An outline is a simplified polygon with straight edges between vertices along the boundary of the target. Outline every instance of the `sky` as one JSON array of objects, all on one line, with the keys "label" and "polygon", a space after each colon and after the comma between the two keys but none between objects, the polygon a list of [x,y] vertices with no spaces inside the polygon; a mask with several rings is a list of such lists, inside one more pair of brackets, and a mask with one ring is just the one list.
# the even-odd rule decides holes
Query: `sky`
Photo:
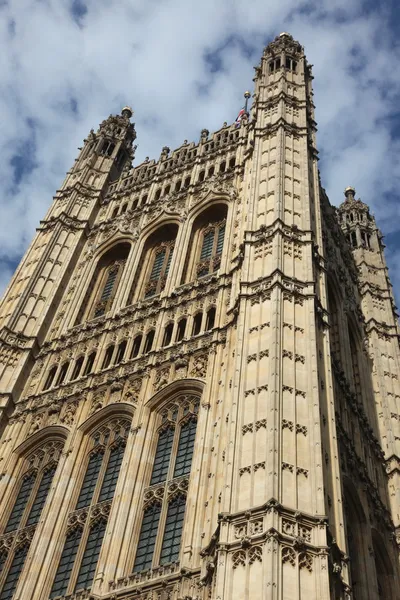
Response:
[{"label": "sky", "polygon": [[400,303],[400,21],[397,0],[181,0],[0,0],[0,209],[0,289],[2,293],[60,185],[90,129],[127,104],[134,108],[138,147],[134,164],[138,164],[147,156],[158,159],[162,146],[177,147],[185,140],[198,141],[201,129],[218,130],[225,121],[232,123],[243,104],[243,91],[253,88],[253,67],[259,63],[264,46],[283,30],[291,33],[304,47],[313,69],[321,179],[333,204],[342,203],[344,187],[354,185],[357,197],[369,204],[385,237],[386,254],[396,295]]}]

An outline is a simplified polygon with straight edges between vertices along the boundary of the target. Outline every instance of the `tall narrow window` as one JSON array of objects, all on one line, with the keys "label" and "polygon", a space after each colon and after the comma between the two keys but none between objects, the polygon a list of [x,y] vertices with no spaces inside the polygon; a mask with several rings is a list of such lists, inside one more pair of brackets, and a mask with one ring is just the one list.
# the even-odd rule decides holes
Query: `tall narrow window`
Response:
[{"label": "tall narrow window", "polygon": [[13,560],[7,574],[1,590],[0,596],[0,600],[10,600],[13,598],[16,587],[25,562],[29,547],[25,545],[16,550],[14,554]]},{"label": "tall narrow window", "polygon": [[75,363],[72,376],[72,380],[74,380],[78,378],[81,372],[82,367],[84,360],[84,356],[82,356],[78,358]]},{"label": "tall narrow window", "polygon": [[137,357],[139,353],[142,340],[142,335],[137,335],[134,339],[131,352],[131,358],[133,358]]},{"label": "tall narrow window", "polygon": [[176,337],[176,341],[180,341],[183,340],[185,334],[187,322],[186,318],[182,318],[178,323],[177,333]]},{"label": "tall narrow window", "polygon": [[111,363],[112,358],[114,353],[114,345],[112,345],[107,348],[107,349],[104,356],[102,368],[104,369],[109,367]]},{"label": "tall narrow window", "polygon": [[21,486],[10,516],[5,529],[5,533],[11,532],[17,529],[20,523],[23,514],[25,510],[32,492],[35,483],[36,477],[36,472],[33,472],[23,478]]},{"label": "tall narrow window", "polygon": [[[101,510],[103,514],[108,514],[111,507],[105,503],[112,503],[123,459],[126,441],[130,426],[130,422],[124,419],[114,419],[99,429],[92,435],[86,469],[74,514],[79,516],[79,510],[87,515],[88,507],[92,507],[89,514],[93,515]],[[103,539],[107,523],[103,517],[94,522],[87,518],[81,530],[73,526],[67,533],[63,551],[55,576],[50,598],[60,595],[71,594],[79,589],[91,587],[95,573]],[[98,509],[94,508],[99,505]]]},{"label": "tall narrow window", "polygon": [[170,242],[171,243],[165,243],[159,246],[154,252],[152,268],[145,288],[145,299],[159,293],[164,289],[172,258],[173,253],[174,243]]},{"label": "tall narrow window", "polygon": [[48,389],[52,386],[57,370],[57,366],[53,366],[50,370],[46,379],[45,386],[44,384],[43,390],[47,390]]},{"label": "tall narrow window", "polygon": [[67,590],[71,574],[79,547],[82,535],[82,528],[75,528],[68,533],[58,567],[56,576],[54,580],[52,589],[49,597],[52,598],[65,595]]},{"label": "tall narrow window", "polygon": [[[196,432],[199,398],[190,396],[178,396],[161,413],[161,422],[158,432],[158,440],[155,452],[152,472],[149,484],[152,490],[153,497],[157,497],[157,486],[160,486],[161,502],[144,507],[142,524],[138,542],[134,567],[134,571],[139,571],[170,562],[179,561],[181,538],[185,512],[185,495],[180,493],[172,497],[165,494],[161,490],[169,489],[171,484],[175,479],[183,484],[182,489],[187,489],[188,481],[183,485],[190,475]],[[156,542],[158,536],[160,543],[156,553]]]},{"label": "tall narrow window", "polygon": [[153,504],[144,511],[144,513],[140,535],[137,547],[134,569],[135,572],[148,569],[151,567],[158,529],[161,511],[161,506],[158,504]]},{"label": "tall narrow window", "polygon": [[92,372],[96,356],[96,352],[92,352],[88,357],[85,367],[84,371],[84,375],[87,375],[91,373]]},{"label": "tall narrow window", "polygon": [[207,312],[206,317],[206,331],[210,330],[214,327],[215,321],[216,310],[215,307],[211,307]]},{"label": "tall narrow window", "polygon": [[145,343],[144,349],[144,353],[150,352],[152,348],[154,340],[154,336],[155,334],[154,330],[152,330],[147,333]]},{"label": "tall narrow window", "polygon": [[37,524],[48,495],[53,479],[54,475],[56,471],[56,465],[51,465],[45,469],[42,475],[39,487],[38,486],[37,492],[28,517],[26,525],[29,526],[35,524]]},{"label": "tall narrow window", "polygon": [[161,227],[148,237],[142,251],[140,262],[128,300],[128,304],[143,298],[149,299],[161,293],[165,287],[172,262],[175,242],[178,229],[177,225],[173,224],[169,224]]},{"label": "tall narrow window", "polygon": [[122,340],[118,346],[117,353],[116,357],[115,364],[119,364],[124,358],[127,344],[127,341],[126,340]]},{"label": "tall narrow window", "polygon": [[173,330],[173,323],[169,323],[166,327],[164,331],[163,343],[163,347],[167,346],[171,343]]},{"label": "tall narrow window", "polygon": [[174,428],[168,425],[168,426],[160,432],[153,467],[150,485],[153,485],[165,481],[167,476],[171,454],[172,446],[174,438]]},{"label": "tall narrow window", "polygon": [[90,455],[86,472],[76,507],[77,510],[90,505],[98,479],[104,456],[104,450],[102,446],[100,446]]},{"label": "tall narrow window", "polygon": [[224,244],[227,209],[226,205],[218,205],[209,209],[200,215],[196,220],[193,226],[189,252],[187,256],[182,282],[196,279],[215,272],[220,268],[221,260]]},{"label": "tall narrow window", "polygon": [[102,544],[106,527],[106,522],[102,519],[96,523],[91,527],[82,559],[79,572],[74,590],[84,589],[90,587],[93,581]]},{"label": "tall narrow window", "polygon": [[202,313],[200,312],[195,315],[193,321],[192,335],[194,336],[199,334],[201,331],[202,317]]},{"label": "tall narrow window", "polygon": [[67,362],[62,365],[59,372],[59,376],[58,374],[56,385],[61,385],[64,381],[69,367],[69,363]]},{"label": "tall narrow window", "polygon": [[15,497],[13,506],[9,515],[3,514],[2,518],[6,517],[6,525],[3,533],[13,533],[9,540],[11,543],[8,551],[11,561],[7,571],[2,573],[2,582],[0,586],[0,600],[7,600],[13,597],[25,560],[28,550],[28,546],[18,546],[18,540],[24,539],[29,530],[29,539],[31,539],[32,531],[37,524],[47,499],[56,469],[57,462],[61,453],[63,446],[62,442],[56,441],[49,441],[38,447],[25,457],[23,464],[27,470],[22,476],[18,490],[15,490]]},{"label": "tall narrow window", "polygon": [[130,249],[130,244],[126,243],[120,243],[103,255],[98,262],[94,275],[87,291],[76,322],[79,323],[85,318],[97,318],[107,313],[112,307],[119,283],[123,275],[125,265]]},{"label": "tall narrow window", "polygon": [[160,565],[178,560],[179,556],[184,517],[186,500],[184,496],[179,496],[169,503],[160,557]]}]

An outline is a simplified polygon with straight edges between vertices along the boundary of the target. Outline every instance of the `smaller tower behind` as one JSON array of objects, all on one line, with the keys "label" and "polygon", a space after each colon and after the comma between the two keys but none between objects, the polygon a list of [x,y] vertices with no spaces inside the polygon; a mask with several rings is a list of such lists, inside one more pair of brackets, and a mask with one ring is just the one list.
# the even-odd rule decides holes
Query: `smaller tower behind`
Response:
[{"label": "smaller tower behind", "polygon": [[355,200],[355,189],[348,186],[345,190],[346,199],[338,209],[339,221],[353,252],[355,263],[358,269],[362,311],[365,319],[368,342],[367,350],[373,364],[372,375],[381,446],[385,454],[387,471],[389,476],[389,490],[393,517],[397,530],[400,534],[400,516],[397,511],[400,504],[400,383],[398,377],[400,369],[399,329],[395,303],[384,252],[383,236],[376,224],[375,219],[371,214],[368,206],[359,199]]}]

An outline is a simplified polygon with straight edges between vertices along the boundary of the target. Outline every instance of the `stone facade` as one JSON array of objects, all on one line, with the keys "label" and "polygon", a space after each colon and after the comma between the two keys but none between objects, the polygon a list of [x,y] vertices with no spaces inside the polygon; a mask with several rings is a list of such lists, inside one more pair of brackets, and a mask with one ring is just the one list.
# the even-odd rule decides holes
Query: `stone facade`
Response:
[{"label": "stone facade", "polygon": [[400,583],[398,562],[400,489],[400,357],[397,318],[379,230],[367,207],[347,187],[345,201],[338,210],[331,206],[319,180],[311,70],[301,45],[283,33],[266,47],[256,72],[251,114],[211,135],[204,129],[198,143],[185,143],[173,153],[165,146],[159,159],[131,167],[136,135],[129,108],[103,122],[96,133],[91,131],[6,291],[0,310],[1,441],[0,448],[0,599],[45,600],[49,598],[149,600],[304,600],[395,600]]}]

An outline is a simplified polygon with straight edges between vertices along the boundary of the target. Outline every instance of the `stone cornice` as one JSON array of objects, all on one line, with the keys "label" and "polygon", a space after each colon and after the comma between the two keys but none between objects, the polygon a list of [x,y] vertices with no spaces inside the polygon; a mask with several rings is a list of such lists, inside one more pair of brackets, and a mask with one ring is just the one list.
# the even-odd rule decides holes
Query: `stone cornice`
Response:
[{"label": "stone cornice", "polygon": [[63,227],[67,228],[71,230],[84,230],[88,228],[88,224],[86,220],[81,220],[75,217],[71,216],[62,211],[59,215],[50,217],[50,219],[40,221],[40,225],[37,229],[38,231],[42,231],[55,228],[59,224]]}]

